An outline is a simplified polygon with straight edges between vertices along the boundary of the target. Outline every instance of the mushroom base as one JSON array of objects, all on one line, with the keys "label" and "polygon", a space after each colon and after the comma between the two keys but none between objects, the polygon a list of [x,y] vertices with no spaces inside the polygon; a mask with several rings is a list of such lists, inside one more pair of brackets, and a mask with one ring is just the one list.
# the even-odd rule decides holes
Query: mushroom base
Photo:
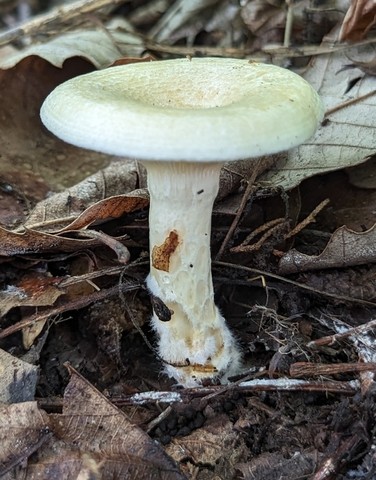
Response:
[{"label": "mushroom base", "polygon": [[212,207],[218,191],[219,185],[220,164],[197,164],[186,162],[167,163],[163,162],[144,162],[148,172],[148,184],[150,195],[150,211],[149,215],[151,268],[147,283],[150,292],[164,303],[171,312],[171,319],[155,305],[152,323],[159,337],[158,353],[166,361],[166,372],[184,386],[193,386],[201,384],[204,379],[217,378],[223,381],[230,375],[236,373],[240,364],[240,353],[236,342],[214,302],[214,295],[211,272],[210,239]]}]

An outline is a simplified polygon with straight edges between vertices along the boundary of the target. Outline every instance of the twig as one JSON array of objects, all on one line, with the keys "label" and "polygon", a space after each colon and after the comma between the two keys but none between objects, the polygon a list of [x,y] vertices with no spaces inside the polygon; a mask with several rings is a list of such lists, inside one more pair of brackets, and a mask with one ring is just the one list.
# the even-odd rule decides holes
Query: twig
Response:
[{"label": "twig", "polygon": [[172,411],[172,407],[169,405],[166,409],[161,412],[162,413],[148,423],[146,430],[148,433],[150,432],[165,419],[169,416]]},{"label": "twig", "polygon": [[124,264],[128,264],[130,257],[130,253],[127,247],[117,240],[109,235],[99,231],[84,229],[75,231],[74,233],[80,237],[87,237],[95,239],[106,245],[116,253],[119,263]]},{"label": "twig", "polygon": [[[268,238],[272,236],[275,232],[279,230],[284,226],[286,219],[284,218],[277,218],[266,223],[262,225],[256,229],[239,245],[230,249],[230,253],[244,253],[259,250]],[[248,242],[253,238],[266,230],[267,230],[261,237],[258,241],[254,243],[249,245]]]},{"label": "twig", "polygon": [[259,173],[259,169],[255,168],[252,173],[248,181],[247,186],[242,197],[239,207],[231,225],[226,235],[216,256],[215,259],[218,260],[221,258],[226,248],[229,241],[233,235],[234,232],[237,227],[246,205],[249,199],[251,193],[254,188],[254,183]]},{"label": "twig", "polygon": [[273,273],[268,272],[253,268],[221,261],[216,261],[212,263],[215,266],[240,270],[261,276],[272,278],[287,284],[293,285],[298,288],[309,291],[315,294],[320,295],[342,301],[354,303],[358,303],[369,306],[376,307],[376,303],[364,300],[359,298],[342,295],[338,295],[330,293],[325,291],[319,290],[292,280]]},{"label": "twig", "polygon": [[363,334],[368,334],[374,328],[376,328],[376,320],[372,320],[364,324],[353,328],[349,328],[346,332],[333,334],[333,335],[323,337],[316,340],[310,341],[306,346],[310,348],[315,347],[319,347],[327,345],[332,345],[337,342],[344,340],[352,336],[354,337],[358,337]]},{"label": "twig", "polygon": [[293,377],[296,378],[308,376],[323,376],[334,375],[342,373],[356,372],[371,371],[376,371],[376,363],[360,363],[362,362],[354,363],[324,364],[320,363],[317,364],[308,362],[296,362],[290,366],[289,374]]},{"label": "twig", "polygon": [[336,106],[329,109],[325,112],[325,119],[330,115],[340,110],[348,107],[356,103],[360,102],[373,96],[376,94],[376,89],[365,94],[352,99],[346,101]]},{"label": "twig", "polygon": [[[299,391],[320,392],[335,393],[353,395],[358,391],[358,381],[349,382],[331,381],[314,381],[298,380],[286,378],[280,378],[278,379],[260,379],[243,382],[228,386],[231,390],[245,393],[249,393],[265,391]],[[225,392],[229,389],[222,389],[224,387],[212,386],[210,387],[188,388],[178,392],[155,391],[139,393],[118,398],[112,397],[112,401],[120,406],[131,405],[143,405],[157,403],[188,403],[194,398],[208,397],[213,395],[218,391]]]},{"label": "twig", "polygon": [[325,208],[325,207],[330,201],[329,199],[325,199],[302,221],[295,226],[290,232],[286,234],[284,238],[286,239],[290,238],[294,236],[307,226],[309,224],[315,222],[315,218],[318,213],[323,209]]},{"label": "twig", "polygon": [[286,49],[290,46],[291,38],[291,31],[292,33],[294,15],[293,8],[293,0],[285,0],[286,6],[287,4],[287,9],[285,27],[283,45]]}]

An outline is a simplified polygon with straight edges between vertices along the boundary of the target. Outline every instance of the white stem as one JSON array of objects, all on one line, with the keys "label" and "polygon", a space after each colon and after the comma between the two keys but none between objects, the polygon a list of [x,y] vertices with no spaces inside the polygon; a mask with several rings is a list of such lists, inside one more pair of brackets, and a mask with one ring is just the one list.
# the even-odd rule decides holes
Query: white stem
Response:
[{"label": "white stem", "polygon": [[198,385],[203,378],[225,376],[235,371],[239,364],[240,355],[234,340],[215,304],[211,273],[210,240],[212,207],[218,191],[221,164],[207,163],[203,164],[178,162],[173,163],[153,162],[144,162],[148,172],[148,186],[150,194],[150,212],[149,216],[151,261],[150,274],[147,281],[148,287],[153,294],[161,299],[173,313],[170,321],[161,321],[155,312],[152,319],[153,325],[159,336],[159,354],[167,362],[166,369],[168,374],[187,386]]}]

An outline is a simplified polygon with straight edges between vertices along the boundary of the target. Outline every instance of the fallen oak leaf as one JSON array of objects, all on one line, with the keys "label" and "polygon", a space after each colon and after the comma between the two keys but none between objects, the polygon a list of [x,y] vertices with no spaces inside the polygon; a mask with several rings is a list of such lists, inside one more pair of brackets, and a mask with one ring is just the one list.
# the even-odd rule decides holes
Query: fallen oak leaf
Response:
[{"label": "fallen oak leaf", "polygon": [[363,232],[357,232],[344,226],[340,227],[334,232],[325,248],[321,254],[311,256],[300,252],[294,249],[287,252],[281,259],[279,263],[279,273],[284,274],[296,273],[311,270],[316,270],[326,268],[341,268],[369,263],[376,262],[376,223],[371,228]]}]

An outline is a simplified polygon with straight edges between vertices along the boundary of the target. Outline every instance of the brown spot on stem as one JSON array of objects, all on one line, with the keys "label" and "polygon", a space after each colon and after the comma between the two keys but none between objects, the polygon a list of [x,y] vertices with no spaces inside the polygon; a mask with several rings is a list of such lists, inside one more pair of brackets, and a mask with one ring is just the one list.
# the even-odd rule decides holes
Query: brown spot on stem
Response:
[{"label": "brown spot on stem", "polygon": [[154,246],[152,252],[152,266],[157,269],[168,272],[169,271],[170,257],[175,251],[179,243],[179,239],[178,235],[176,231],[171,231],[168,236],[165,240],[163,244],[158,246]]}]

